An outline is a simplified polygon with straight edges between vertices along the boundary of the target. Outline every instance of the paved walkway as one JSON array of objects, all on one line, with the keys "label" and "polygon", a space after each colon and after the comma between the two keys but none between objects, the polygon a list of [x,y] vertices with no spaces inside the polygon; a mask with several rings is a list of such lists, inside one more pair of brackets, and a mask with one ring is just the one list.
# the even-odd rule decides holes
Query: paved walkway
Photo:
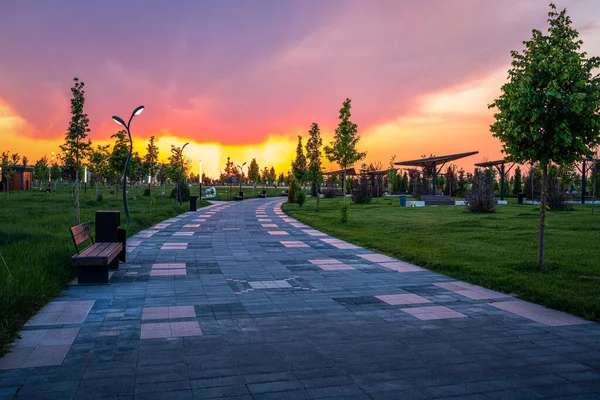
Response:
[{"label": "paved walkway", "polygon": [[328,236],[285,216],[280,209],[281,199],[262,199],[216,205],[163,222],[128,240],[128,260],[106,286],[70,286],[63,297],[49,304],[27,323],[20,340],[0,363],[0,399],[88,399],[95,398],[142,399],[302,399],[313,398],[366,399],[409,399],[450,398],[475,399],[600,398],[600,326],[595,324],[459,281],[369,251]]}]

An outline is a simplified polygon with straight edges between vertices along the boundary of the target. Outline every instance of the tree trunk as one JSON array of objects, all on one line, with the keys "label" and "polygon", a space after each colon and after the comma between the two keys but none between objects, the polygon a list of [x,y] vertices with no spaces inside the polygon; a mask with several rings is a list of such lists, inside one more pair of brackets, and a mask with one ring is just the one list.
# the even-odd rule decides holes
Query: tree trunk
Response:
[{"label": "tree trunk", "polygon": [[317,191],[316,195],[317,199],[317,204],[316,211],[319,212],[320,192],[319,194],[320,189],[318,185],[317,187]]},{"label": "tree trunk", "polygon": [[99,194],[99,178],[97,178],[96,181],[96,186],[95,184],[96,190],[96,195],[98,198]]},{"label": "tree trunk", "polygon": [[344,167],[343,178],[343,186],[342,184],[343,190],[343,194],[344,204],[346,204],[346,170]]},{"label": "tree trunk", "polygon": [[76,181],[76,185],[75,189],[76,193],[76,197],[75,201],[76,205],[76,214],[77,222],[78,226],[81,223],[80,214],[79,191],[79,171],[77,167],[76,172],[76,178],[75,176]]},{"label": "tree trunk", "polygon": [[544,269],[544,235],[546,215],[546,200],[547,178],[548,167],[546,163],[543,168],[542,185],[541,197],[540,206],[540,221],[539,234],[538,257],[538,270],[541,271]]}]

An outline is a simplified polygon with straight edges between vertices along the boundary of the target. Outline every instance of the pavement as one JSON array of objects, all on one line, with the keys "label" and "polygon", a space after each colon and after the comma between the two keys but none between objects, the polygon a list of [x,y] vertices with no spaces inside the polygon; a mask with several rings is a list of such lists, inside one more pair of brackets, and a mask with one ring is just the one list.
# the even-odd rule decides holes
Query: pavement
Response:
[{"label": "pavement", "polygon": [[280,208],[284,198],[272,198],[220,203],[167,220],[128,239],[128,259],[112,277],[109,285],[86,286],[71,284],[62,297],[48,304],[26,324],[11,351],[0,362],[0,399],[252,399],[600,399],[600,325],[444,276],[328,236],[286,216]]}]

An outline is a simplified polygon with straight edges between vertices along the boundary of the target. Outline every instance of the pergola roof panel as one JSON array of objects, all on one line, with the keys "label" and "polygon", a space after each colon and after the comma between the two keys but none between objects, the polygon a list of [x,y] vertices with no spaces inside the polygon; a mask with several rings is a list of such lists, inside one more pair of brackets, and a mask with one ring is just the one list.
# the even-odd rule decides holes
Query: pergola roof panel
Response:
[{"label": "pergola roof panel", "polygon": [[413,160],[396,162],[395,165],[402,165],[419,167],[434,166],[440,163],[444,163],[473,155],[480,153],[477,151],[471,151],[473,152],[459,153],[450,155],[442,156],[438,156]]}]

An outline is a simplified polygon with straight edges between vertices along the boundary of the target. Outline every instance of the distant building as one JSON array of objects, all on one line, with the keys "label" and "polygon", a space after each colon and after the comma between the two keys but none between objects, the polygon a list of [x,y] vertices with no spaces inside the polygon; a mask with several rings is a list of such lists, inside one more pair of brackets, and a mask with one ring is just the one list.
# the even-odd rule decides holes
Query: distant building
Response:
[{"label": "distant building", "polygon": [[[14,172],[14,173],[9,180],[9,190],[12,191],[19,190],[23,191],[32,189],[33,167],[25,166],[12,166],[11,168]],[[4,178],[0,184],[0,191],[5,191],[6,180]]]}]

